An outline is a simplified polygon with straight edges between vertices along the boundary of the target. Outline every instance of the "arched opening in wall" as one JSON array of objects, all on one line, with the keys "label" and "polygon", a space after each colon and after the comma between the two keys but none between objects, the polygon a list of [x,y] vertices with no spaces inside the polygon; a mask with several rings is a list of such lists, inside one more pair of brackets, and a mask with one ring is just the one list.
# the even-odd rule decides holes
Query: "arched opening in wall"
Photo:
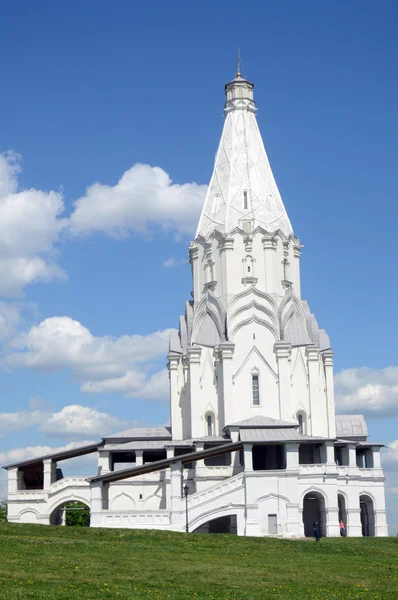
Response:
[{"label": "arched opening in wall", "polygon": [[375,536],[375,518],[374,505],[373,501],[371,497],[367,495],[360,495],[360,513],[362,529],[362,536]]},{"label": "arched opening in wall", "polygon": [[236,515],[229,515],[220,517],[210,520],[203,524],[194,531],[194,533],[212,533],[233,534],[237,535],[237,519]]},{"label": "arched opening in wall", "polygon": [[71,502],[66,502],[54,509],[50,516],[50,525],[64,525],[69,526],[90,527],[90,510],[89,506],[82,502],[76,501],[69,501]]},{"label": "arched opening in wall", "polygon": [[297,413],[297,421],[299,426],[298,429],[299,433],[303,435],[306,435],[307,430],[306,425],[307,427],[306,419],[306,415],[304,411],[301,411]]},{"label": "arched opening in wall", "polygon": [[325,500],[322,494],[315,491],[313,491],[306,494],[303,501],[303,513],[304,533],[305,537],[314,537],[314,523],[318,521],[321,534],[324,538],[326,535],[326,519]]},{"label": "arched opening in wall", "polygon": [[346,503],[345,496],[342,494],[338,494],[338,512],[339,524],[341,521],[344,523],[345,535],[347,535],[347,516]]}]

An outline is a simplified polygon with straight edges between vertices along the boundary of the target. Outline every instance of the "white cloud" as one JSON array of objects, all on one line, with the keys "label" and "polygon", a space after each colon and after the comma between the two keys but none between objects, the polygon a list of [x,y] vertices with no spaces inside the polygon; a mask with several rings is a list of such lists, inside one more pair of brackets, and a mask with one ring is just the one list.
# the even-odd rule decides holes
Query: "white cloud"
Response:
[{"label": "white cloud", "polygon": [[181,234],[193,235],[202,208],[207,187],[196,183],[174,184],[167,173],[159,167],[142,164],[136,164],[125,172],[115,186],[94,183],[86,189],[86,195],[77,200],[74,205],[74,211],[70,218],[70,230],[73,235],[85,234],[100,231],[110,236],[116,237],[125,236],[131,231],[146,232],[155,226],[167,231],[171,231]]},{"label": "white cloud", "polygon": [[390,366],[383,369],[373,369],[365,367],[343,370],[335,375],[336,406],[339,411],[352,412],[358,411],[374,417],[398,416],[398,367],[394,366]]},{"label": "white cloud", "polygon": [[85,406],[77,405],[70,405],[64,407],[60,412],[54,413],[47,418],[39,427],[40,431],[58,437],[65,437],[88,436],[95,435],[102,436],[113,431],[128,427],[128,423],[113,416]]},{"label": "white cloud", "polygon": [[0,464],[3,465],[11,464],[53,453],[60,452],[76,448],[82,446],[92,444],[99,440],[84,440],[86,441],[72,442],[62,446],[56,447],[45,445],[29,446],[21,448],[16,448],[0,452]]},{"label": "white cloud", "polygon": [[125,335],[118,338],[105,337],[96,337],[80,323],[68,317],[53,317],[45,320],[17,338],[13,344],[16,350],[6,358],[5,365],[12,367],[28,367],[43,371],[55,371],[67,369],[71,371],[72,377],[82,383],[81,391],[91,393],[120,392],[128,396],[164,399],[167,394],[167,378],[162,369],[158,373],[152,374],[157,361],[166,359],[170,329],[155,332],[148,335]]},{"label": "white cloud", "polygon": [[47,281],[55,279],[65,279],[65,273],[55,262],[55,245],[67,221],[59,217],[64,210],[62,195],[53,191],[47,192],[33,189],[19,190],[17,176],[20,169],[20,157],[14,153],[0,154],[0,295],[7,296],[17,296],[22,295],[24,286],[39,281]]},{"label": "white cloud", "polygon": [[0,413],[0,437],[13,432],[19,431],[32,426],[39,425],[48,414],[38,410],[28,410],[24,411],[9,413]]},{"label": "white cloud", "polygon": [[184,264],[186,264],[186,259],[176,259],[172,257],[169,258],[163,261],[163,267],[165,268],[169,268]]},{"label": "white cloud", "polygon": [[398,467],[398,439],[389,444],[387,448],[382,449],[382,463],[384,471],[392,471],[396,474]]}]

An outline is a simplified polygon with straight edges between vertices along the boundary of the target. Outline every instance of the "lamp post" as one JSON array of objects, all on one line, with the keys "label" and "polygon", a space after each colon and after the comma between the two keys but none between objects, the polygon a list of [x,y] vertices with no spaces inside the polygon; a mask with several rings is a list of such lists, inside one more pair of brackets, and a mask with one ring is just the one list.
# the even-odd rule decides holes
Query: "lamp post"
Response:
[{"label": "lamp post", "polygon": [[189,487],[186,483],[183,489],[186,502],[186,533],[190,532],[189,531],[188,512],[188,501]]}]

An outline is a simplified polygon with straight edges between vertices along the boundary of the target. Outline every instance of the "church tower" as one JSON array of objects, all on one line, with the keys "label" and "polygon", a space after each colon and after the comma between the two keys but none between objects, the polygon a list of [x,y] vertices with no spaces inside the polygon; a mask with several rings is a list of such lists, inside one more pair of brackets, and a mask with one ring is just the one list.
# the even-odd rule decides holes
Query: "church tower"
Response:
[{"label": "church tower", "polygon": [[300,432],[314,436],[335,437],[335,420],[332,352],[327,334],[318,324],[306,301],[301,299],[300,280],[300,242],[294,233],[269,163],[257,122],[253,84],[238,74],[225,88],[224,126],[210,183],[195,237],[189,248],[193,282],[193,300],[186,303],[184,316],[180,316],[179,331],[170,337],[169,363],[172,435],[175,440],[221,435],[226,426],[252,418],[258,423],[265,419],[274,419],[291,423],[300,423]]}]

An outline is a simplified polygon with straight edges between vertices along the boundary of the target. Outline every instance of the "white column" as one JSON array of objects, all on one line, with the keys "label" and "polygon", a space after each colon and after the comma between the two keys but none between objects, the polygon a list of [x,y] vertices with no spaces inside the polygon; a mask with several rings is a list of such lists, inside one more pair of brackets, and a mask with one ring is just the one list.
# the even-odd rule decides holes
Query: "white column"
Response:
[{"label": "white column", "polygon": [[180,405],[180,401],[178,385],[178,371],[180,360],[180,355],[170,354],[168,356],[168,361],[170,392],[170,408],[171,424],[173,439],[178,440],[183,440],[183,429],[182,431],[183,420],[182,411]]},{"label": "white column", "polygon": [[274,351],[276,355],[278,367],[279,402],[279,419],[290,422],[292,420],[290,404],[290,390],[291,386],[290,375],[290,361],[292,346],[288,343],[283,341],[279,341],[274,344]]},{"label": "white column", "polygon": [[90,514],[90,526],[102,526],[102,481],[95,481],[91,482],[90,489],[91,493]]},{"label": "white column", "polygon": [[190,261],[192,269],[193,289],[194,302],[197,303],[200,299],[201,294],[200,285],[199,260],[198,262],[199,256],[199,247],[191,245],[189,249]]},{"label": "white column", "polygon": [[137,450],[135,451],[136,461],[135,466],[142,466],[143,464],[143,450]]},{"label": "white column", "polygon": [[181,513],[182,504],[181,500],[182,496],[182,463],[178,461],[171,464],[171,522],[173,530],[179,530],[182,526],[182,511]]},{"label": "white column", "polygon": [[295,469],[299,469],[299,443],[289,443],[285,445],[286,457],[286,469],[288,470]]},{"label": "white column", "polygon": [[219,431],[221,432],[226,425],[234,423],[234,407],[232,375],[232,363],[235,346],[232,342],[223,342],[219,347],[220,356],[222,367],[222,390],[224,414],[219,416]]},{"label": "white column", "polygon": [[19,472],[18,467],[14,467],[16,468],[12,468],[8,469],[8,494],[17,492],[19,488],[18,484],[19,478]]},{"label": "white column", "polygon": [[110,456],[110,452],[108,451],[99,451],[98,458],[98,474],[103,474],[107,473],[111,471]]},{"label": "white column", "polygon": [[[228,264],[229,252],[233,250],[234,246],[234,238],[224,238],[219,244],[220,251],[221,271],[221,294],[225,301],[225,305],[229,304],[228,303],[228,296],[232,295],[233,291],[228,284]],[[232,274],[236,275],[234,269]]]},{"label": "white column", "polygon": [[300,270],[300,266],[301,246],[298,244],[293,245],[293,249],[291,261],[291,273],[293,285],[292,286],[294,292],[297,298],[301,299],[301,293]]},{"label": "white column", "polygon": [[192,346],[188,348],[187,355],[189,363],[189,386],[190,394],[191,416],[191,437],[202,437],[203,432],[201,416],[200,393],[200,369],[201,353],[202,349],[200,347]]},{"label": "white column", "polygon": [[380,447],[376,446],[372,446],[371,451],[372,449],[373,455],[373,468],[376,469],[381,469],[382,467],[381,462]]},{"label": "white column", "polygon": [[310,414],[308,421],[309,434],[313,436],[327,436],[328,430],[327,424],[324,421],[322,407],[322,401],[320,391],[319,357],[319,347],[310,346],[306,348],[307,361],[309,380]]},{"label": "white column", "polygon": [[47,460],[43,460],[43,488],[44,490],[48,490],[50,486],[53,481],[53,463],[52,459],[45,459]]},{"label": "white column", "polygon": [[275,238],[271,237],[264,237],[262,240],[264,253],[265,275],[265,290],[267,293],[271,293],[275,292],[274,277],[274,263],[276,254],[277,244]]},{"label": "white column", "polygon": [[245,472],[249,472],[253,471],[253,460],[252,453],[253,445],[249,443],[244,443],[243,447],[244,449],[244,468]]},{"label": "white column", "polygon": [[[347,537],[362,537],[362,527],[360,515],[359,495],[356,498],[355,506],[350,506],[346,509],[347,517]],[[349,502],[352,502],[351,497]]]},{"label": "white column", "polygon": [[326,387],[327,407],[328,429],[328,436],[332,438],[336,437],[335,416],[334,384],[333,369],[333,356],[334,354],[332,350],[327,350],[323,352],[323,358],[325,374]]}]

